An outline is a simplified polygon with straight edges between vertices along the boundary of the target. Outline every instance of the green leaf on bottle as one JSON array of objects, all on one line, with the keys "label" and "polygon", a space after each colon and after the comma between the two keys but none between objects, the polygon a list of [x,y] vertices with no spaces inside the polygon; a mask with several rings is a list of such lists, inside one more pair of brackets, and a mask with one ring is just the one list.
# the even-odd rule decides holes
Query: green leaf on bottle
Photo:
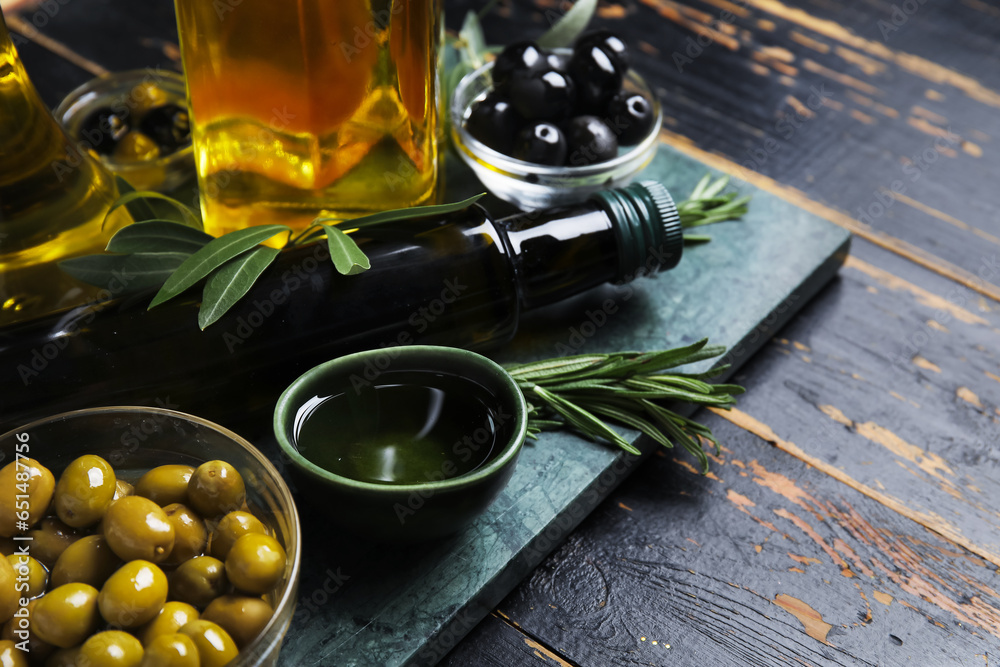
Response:
[{"label": "green leaf on bottle", "polygon": [[[486,193],[481,193],[461,201],[448,204],[417,206],[408,208],[389,210],[345,221],[342,223],[350,229],[361,229],[374,225],[423,217],[445,215],[461,210],[477,202]],[[341,221],[336,218],[318,218],[317,222]]]},{"label": "green leaf on bottle", "polygon": [[199,326],[203,330],[218,320],[249,291],[257,279],[279,254],[280,249],[269,247],[259,247],[251,251],[243,253],[231,259],[211,273],[206,282],[198,318]]},{"label": "green leaf on bottle", "polygon": [[584,31],[595,13],[598,4],[597,0],[578,0],[575,4],[545,33],[537,40],[538,47],[546,49],[570,47],[574,42]]},{"label": "green leaf on bottle", "polygon": [[128,225],[117,232],[109,241],[106,250],[110,252],[125,253],[152,252],[181,252],[189,255],[196,252],[214,239],[211,235],[197,229],[168,220],[149,220]]},{"label": "green leaf on bottle", "polygon": [[323,224],[321,228],[325,231],[331,259],[337,271],[343,275],[355,275],[369,269],[371,265],[369,259],[351,237],[335,226]]},{"label": "green leaf on bottle", "polygon": [[190,254],[174,252],[142,252],[128,255],[90,255],[73,258],[59,262],[60,269],[82,282],[107,289],[115,293],[146,289],[160,286],[187,258]]},{"label": "green leaf on bottle", "polygon": [[235,257],[280,233],[290,233],[290,227],[278,224],[272,224],[245,228],[228,233],[210,242],[187,259],[166,281],[149,306],[150,309],[180,294],[207,276],[213,271]]}]

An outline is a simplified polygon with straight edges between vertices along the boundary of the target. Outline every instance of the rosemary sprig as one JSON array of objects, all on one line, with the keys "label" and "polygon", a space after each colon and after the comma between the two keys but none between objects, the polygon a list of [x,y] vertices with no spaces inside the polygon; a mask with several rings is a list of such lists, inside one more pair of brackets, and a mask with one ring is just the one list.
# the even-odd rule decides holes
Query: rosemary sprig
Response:
[{"label": "rosemary sprig", "polygon": [[523,364],[507,365],[506,369],[517,382],[529,405],[528,436],[534,439],[542,431],[568,427],[591,439],[607,441],[632,454],[641,452],[609,425],[607,421],[640,431],[668,449],[679,444],[696,457],[704,472],[708,471],[709,459],[702,446],[705,441],[712,443],[718,452],[719,446],[709,428],[667,407],[680,402],[729,409],[735,404],[735,396],[744,392],[742,386],[731,384],[709,384],[702,380],[725,372],[729,365],[718,366],[706,372],[695,374],[665,371],[723,354],[725,347],[708,345],[708,338],[690,345],[662,351],[579,355]]},{"label": "rosemary sprig", "polygon": [[[722,193],[729,181],[729,176],[724,176],[713,181],[710,174],[706,174],[696,186],[687,199],[678,206],[682,227],[687,229],[724,221],[738,219],[747,213],[750,196],[737,197],[736,192]],[[705,242],[708,238],[700,235],[685,235],[685,242]]]}]

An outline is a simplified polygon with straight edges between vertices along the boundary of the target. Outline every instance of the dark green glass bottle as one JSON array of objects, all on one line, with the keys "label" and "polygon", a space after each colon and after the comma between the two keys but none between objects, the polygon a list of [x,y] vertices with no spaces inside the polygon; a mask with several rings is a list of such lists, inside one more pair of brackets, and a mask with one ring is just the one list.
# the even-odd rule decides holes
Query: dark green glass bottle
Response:
[{"label": "dark green glass bottle", "polygon": [[197,327],[197,292],[147,311],[152,292],[134,293],[94,307],[79,308],[0,330],[0,433],[34,418],[70,409],[103,405],[158,405],[171,407],[230,425],[256,410],[269,414],[278,395],[296,377],[318,363],[362,349],[418,343],[481,349],[502,344],[515,334],[521,313],[560,301],[603,283],[626,281],[645,271],[671,269],[680,261],[683,245],[678,213],[665,187],[652,181],[600,193],[582,204],[538,211],[495,220],[479,205],[450,214],[376,226],[353,235],[371,261],[372,269],[353,277],[335,273],[323,242],[283,252],[240,303],[203,332]]}]

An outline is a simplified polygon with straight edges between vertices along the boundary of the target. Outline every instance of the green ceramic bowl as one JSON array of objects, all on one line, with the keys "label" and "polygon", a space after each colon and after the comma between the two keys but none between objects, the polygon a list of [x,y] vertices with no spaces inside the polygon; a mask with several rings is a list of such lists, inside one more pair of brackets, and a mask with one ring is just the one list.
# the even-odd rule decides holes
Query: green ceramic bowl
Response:
[{"label": "green ceramic bowl", "polygon": [[278,401],[274,416],[274,430],[278,443],[291,462],[298,487],[340,525],[367,538],[392,542],[411,542],[451,535],[468,525],[488,507],[510,479],[526,432],[527,410],[524,398],[510,374],[482,355],[455,348],[428,346],[408,346],[371,350],[339,358],[311,369],[286,389]]}]

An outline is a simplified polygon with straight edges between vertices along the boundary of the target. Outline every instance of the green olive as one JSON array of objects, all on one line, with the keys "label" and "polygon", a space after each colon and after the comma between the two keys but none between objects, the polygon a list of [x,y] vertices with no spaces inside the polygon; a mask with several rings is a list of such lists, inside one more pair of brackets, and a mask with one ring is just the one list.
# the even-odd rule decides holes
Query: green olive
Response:
[{"label": "green olive", "polygon": [[28,662],[27,653],[17,647],[14,641],[10,640],[0,640],[0,667],[28,667]]},{"label": "green olive", "polygon": [[267,624],[273,614],[273,609],[267,602],[260,598],[232,595],[225,595],[213,600],[204,611],[201,618],[217,623],[227,631],[240,649],[246,648],[261,632]]},{"label": "green olive", "polygon": [[188,623],[180,629],[180,633],[188,636],[194,641],[199,654],[201,667],[222,667],[235,658],[239,654],[235,643],[225,630],[218,625],[209,621],[197,620]]},{"label": "green olive", "polygon": [[191,509],[181,503],[173,503],[162,508],[174,529],[175,539],[173,548],[166,562],[170,564],[179,564],[204,553],[208,537],[208,532],[204,521]]},{"label": "green olive", "polygon": [[20,597],[30,599],[39,597],[45,592],[49,579],[49,571],[35,558],[23,553],[9,555],[7,559],[17,575],[18,591]]},{"label": "green olive", "polygon": [[188,488],[189,505],[205,518],[213,518],[242,508],[246,498],[245,484],[239,472],[230,464],[223,461],[213,460],[200,465],[191,476]]},{"label": "green olive", "polygon": [[272,590],[285,574],[286,554],[280,543],[274,538],[268,535],[249,533],[239,538],[230,550],[225,562],[225,569],[231,583],[238,589],[249,593],[262,594]]},{"label": "green olive", "polygon": [[138,496],[128,496],[117,501],[110,507],[103,523],[103,532],[112,551],[125,561],[137,559],[146,560],[156,563],[163,562],[169,556],[175,541],[174,527],[162,509],[151,500]]},{"label": "green olive", "polygon": [[134,560],[127,563],[110,576],[101,589],[98,598],[98,605],[102,616],[110,624],[118,627],[127,628],[137,627],[153,619],[160,612],[166,601],[168,589],[168,581],[166,576],[158,566],[151,562],[143,560]]},{"label": "green olive", "polygon": [[146,647],[145,654],[141,667],[200,667],[200,656],[193,639],[187,635],[176,633],[158,637]]},{"label": "green olive", "polygon": [[135,495],[135,490],[133,484],[121,479],[116,479],[116,490],[112,500],[117,500],[124,497]]},{"label": "green olive", "polygon": [[144,652],[141,644],[138,639],[126,632],[115,630],[108,630],[92,635],[81,645],[78,657],[78,664],[90,667],[138,667],[142,661]]},{"label": "green olive", "polygon": [[219,522],[212,535],[211,552],[214,557],[224,560],[235,541],[247,533],[267,534],[268,532],[264,524],[255,516],[248,512],[237,510],[225,515]]},{"label": "green olive", "polygon": [[176,503],[187,504],[188,500],[188,483],[195,470],[193,466],[174,464],[172,465],[162,465],[150,470],[141,477],[135,486],[135,494],[151,499],[159,505],[164,506]]},{"label": "green olive", "polygon": [[25,610],[7,622],[0,631],[0,639],[13,641],[17,644],[23,643],[26,635],[28,652],[33,660],[43,660],[58,649],[55,646],[41,639],[34,629],[33,621],[34,615],[34,610],[41,598],[36,598],[29,601]]},{"label": "green olive", "polygon": [[28,536],[31,537],[31,555],[48,567],[52,568],[63,551],[71,544],[83,537],[82,533],[68,526],[56,517],[45,517],[39,527],[29,532]]},{"label": "green olive", "polygon": [[53,589],[37,600],[31,615],[31,631],[44,641],[62,648],[68,648],[79,644],[96,629],[100,618],[98,611],[98,590],[91,585],[80,583],[70,583]]},{"label": "green olive", "polygon": [[79,540],[68,547],[57,561],[51,572],[51,580],[54,587],[73,582],[87,583],[99,589],[104,583],[123,563],[110,548],[102,535],[90,535]]},{"label": "green olive", "polygon": [[19,458],[0,469],[0,527],[0,536],[10,537],[18,533],[25,533],[45,516],[53,497],[55,481],[51,472],[35,460],[28,458]]},{"label": "green olive", "polygon": [[215,598],[227,592],[229,583],[227,577],[224,562],[210,556],[201,556],[184,562],[171,574],[170,589],[172,599],[179,600],[191,604],[200,609],[205,607]]},{"label": "green olive", "polygon": [[95,524],[102,518],[112,501],[116,490],[116,477],[111,465],[101,457],[94,455],[84,455],[70,463],[62,474],[55,488],[55,510],[60,519],[69,526],[77,528],[87,527]]},{"label": "green olive", "polygon": [[59,649],[50,655],[45,662],[45,667],[79,667],[78,658],[80,647],[76,646],[71,648]]},{"label": "green olive", "polygon": [[150,645],[153,640],[160,636],[177,633],[182,626],[191,621],[199,619],[199,612],[195,607],[187,603],[179,601],[168,601],[164,605],[159,614],[148,623],[135,631],[145,647]]},{"label": "green olive", "polygon": [[16,581],[17,575],[13,567],[6,557],[0,560],[0,623],[4,623],[11,619],[18,608],[20,597],[16,589]]}]

